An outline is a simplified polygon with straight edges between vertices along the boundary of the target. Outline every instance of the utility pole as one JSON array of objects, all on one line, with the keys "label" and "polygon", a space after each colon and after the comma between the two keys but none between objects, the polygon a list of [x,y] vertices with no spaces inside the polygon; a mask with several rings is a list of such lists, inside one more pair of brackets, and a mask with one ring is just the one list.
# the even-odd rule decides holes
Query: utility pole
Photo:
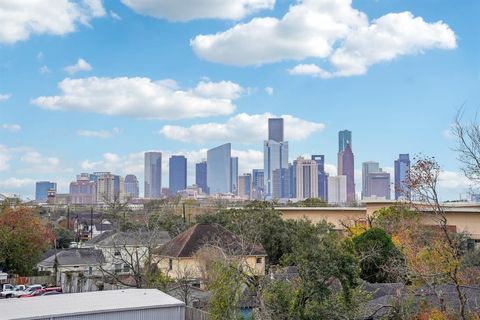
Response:
[{"label": "utility pole", "polygon": [[182,214],[184,225],[186,225],[186,213],[185,202],[183,202],[182,205]]},{"label": "utility pole", "polygon": [[90,215],[90,223],[91,221],[90,228],[90,239],[94,238],[93,237],[93,206],[91,206]]},{"label": "utility pole", "polygon": [[67,229],[70,230],[70,209],[68,205],[67,208]]}]

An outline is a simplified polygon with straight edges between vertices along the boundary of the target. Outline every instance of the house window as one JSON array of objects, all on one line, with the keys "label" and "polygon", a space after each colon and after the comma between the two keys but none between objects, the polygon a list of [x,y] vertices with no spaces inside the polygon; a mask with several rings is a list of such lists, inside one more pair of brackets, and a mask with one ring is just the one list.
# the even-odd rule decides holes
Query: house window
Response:
[{"label": "house window", "polygon": [[169,269],[167,270],[172,270],[173,268],[173,260],[171,259],[169,259]]},{"label": "house window", "polygon": [[475,248],[475,240],[473,239],[467,239],[467,250],[469,251],[473,251]]},{"label": "house window", "polygon": [[263,263],[262,262],[262,258],[261,257],[257,257],[256,259],[256,263],[259,264]]},{"label": "house window", "polygon": [[91,275],[93,273],[93,269],[90,265],[88,269],[88,274]]},{"label": "house window", "polygon": [[119,250],[115,250],[114,255],[116,256],[120,256],[121,254]]},{"label": "house window", "polygon": [[115,264],[115,273],[120,273],[122,270],[122,264],[118,263],[119,264]]},{"label": "house window", "polygon": [[130,268],[129,265],[125,264],[124,263],[123,272],[128,273],[130,272]]}]

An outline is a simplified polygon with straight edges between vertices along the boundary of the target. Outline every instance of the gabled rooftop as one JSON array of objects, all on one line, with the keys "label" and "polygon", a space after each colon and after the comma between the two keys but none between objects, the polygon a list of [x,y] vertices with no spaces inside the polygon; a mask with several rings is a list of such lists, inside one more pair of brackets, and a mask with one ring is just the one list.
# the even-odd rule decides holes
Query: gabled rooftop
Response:
[{"label": "gabled rooftop", "polygon": [[49,251],[49,256],[45,257],[42,261],[37,264],[38,266],[53,268],[55,264],[55,258],[59,266],[66,266],[89,265],[93,265],[98,264],[104,262],[104,258],[101,250],[97,250],[92,248],[71,248],[69,249],[65,249],[54,251]]},{"label": "gabled rooftop", "polygon": [[167,231],[135,231],[123,232],[107,231],[91,239],[84,244],[85,247],[103,247],[126,246],[154,246],[154,247],[162,245],[169,241],[171,238]]},{"label": "gabled rooftop", "polygon": [[236,235],[222,226],[217,224],[202,223],[193,226],[177,236],[156,251],[156,253],[162,256],[175,257],[191,257],[195,255],[197,251],[207,245],[213,245],[222,249],[228,254],[239,255],[266,255],[264,248],[260,245],[256,245],[243,241]]}]

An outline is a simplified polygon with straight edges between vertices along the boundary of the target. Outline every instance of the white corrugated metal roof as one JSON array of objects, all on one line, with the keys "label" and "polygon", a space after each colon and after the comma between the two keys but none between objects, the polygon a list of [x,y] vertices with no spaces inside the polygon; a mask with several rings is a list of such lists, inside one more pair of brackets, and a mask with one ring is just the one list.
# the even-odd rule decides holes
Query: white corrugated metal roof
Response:
[{"label": "white corrugated metal roof", "polygon": [[141,309],[162,308],[180,306],[184,306],[183,302],[156,289],[127,289],[123,290],[118,290],[65,294],[27,298],[20,298],[4,299],[0,300],[0,319],[33,319],[73,315],[100,313],[127,310]]}]

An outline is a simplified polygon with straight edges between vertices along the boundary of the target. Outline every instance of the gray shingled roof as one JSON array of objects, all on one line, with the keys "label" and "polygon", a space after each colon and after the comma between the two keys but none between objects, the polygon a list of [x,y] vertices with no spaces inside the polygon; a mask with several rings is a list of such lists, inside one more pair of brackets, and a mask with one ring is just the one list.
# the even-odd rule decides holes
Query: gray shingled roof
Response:
[{"label": "gray shingled roof", "polygon": [[55,263],[55,259],[57,259],[58,265],[63,266],[88,265],[98,264],[105,261],[101,250],[99,250],[88,248],[72,248],[70,249],[57,250],[56,256],[55,252],[37,264],[38,266],[47,267],[53,267]]},{"label": "gray shingled roof", "polygon": [[156,247],[164,244],[168,242],[171,238],[167,231],[143,231],[121,232],[107,231],[91,239],[84,244],[85,247],[110,247],[127,245],[128,246],[145,246],[150,245]]}]

